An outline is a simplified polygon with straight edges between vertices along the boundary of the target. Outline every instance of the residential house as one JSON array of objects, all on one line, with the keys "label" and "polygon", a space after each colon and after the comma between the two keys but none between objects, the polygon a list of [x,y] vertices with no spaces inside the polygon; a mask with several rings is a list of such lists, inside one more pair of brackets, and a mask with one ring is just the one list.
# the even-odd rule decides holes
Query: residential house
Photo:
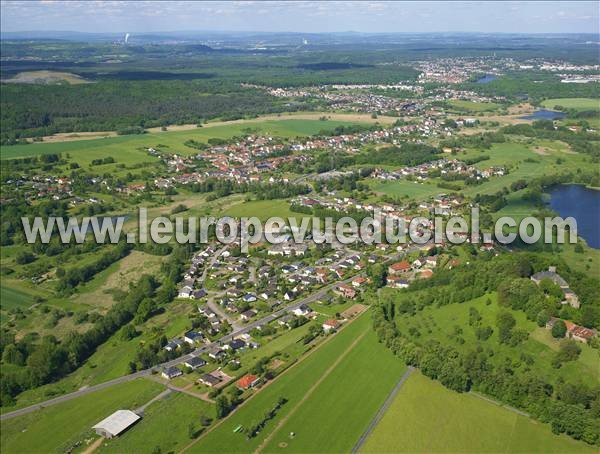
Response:
[{"label": "residential house", "polygon": [[394,263],[388,267],[388,275],[392,275],[392,276],[408,272],[412,269],[408,261],[404,260],[403,261]]},{"label": "residential house", "polygon": [[304,316],[308,315],[311,311],[311,309],[305,304],[303,304],[296,308],[295,308],[291,311],[294,315],[299,316]]},{"label": "residential house", "polygon": [[322,325],[323,330],[326,332],[334,331],[338,329],[340,325],[339,321],[335,319],[327,319]]},{"label": "residential house", "polygon": [[252,388],[260,384],[260,377],[251,374],[247,374],[241,378],[236,382],[236,384],[240,389],[245,390]]},{"label": "residential house", "polygon": [[166,344],[164,347],[165,350],[170,352],[178,349],[184,344],[184,340],[180,339],[174,339]]},{"label": "residential house", "polygon": [[334,293],[335,293],[346,298],[352,299],[356,297],[357,291],[352,287],[346,284],[341,284],[336,287],[335,286]]},{"label": "residential house", "polygon": [[164,378],[169,380],[177,377],[183,375],[183,372],[178,368],[174,366],[173,366],[166,368],[162,371],[161,376]]},{"label": "residential house", "polygon": [[189,331],[184,334],[184,336],[183,340],[187,343],[191,345],[202,342],[203,338],[203,335],[199,332],[191,331]]},{"label": "residential house", "polygon": [[198,382],[210,387],[213,387],[219,384],[222,380],[221,378],[216,376],[209,373],[205,374],[204,374],[199,377]]},{"label": "residential house", "polygon": [[240,318],[244,321],[248,321],[249,320],[253,317],[257,315],[257,312],[254,310],[250,309],[250,310],[245,311],[240,314]]},{"label": "residential house", "polygon": [[185,366],[193,370],[195,370],[207,364],[207,362],[201,358],[199,357],[192,357],[191,359],[187,360],[184,362],[184,366]]},{"label": "residential house", "polygon": [[410,283],[408,280],[400,276],[388,276],[387,279],[387,286],[394,288],[400,288],[400,289],[409,287]]}]

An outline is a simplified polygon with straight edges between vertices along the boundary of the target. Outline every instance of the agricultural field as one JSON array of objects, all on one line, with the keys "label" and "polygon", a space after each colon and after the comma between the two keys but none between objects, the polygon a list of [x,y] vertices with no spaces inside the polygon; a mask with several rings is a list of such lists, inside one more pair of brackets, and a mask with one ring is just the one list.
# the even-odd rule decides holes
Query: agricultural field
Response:
[{"label": "agricultural field", "polygon": [[271,217],[281,217],[285,219],[296,216],[300,217],[302,216],[297,213],[292,212],[289,208],[289,203],[285,200],[259,200],[255,201],[244,202],[240,204],[234,205],[225,210],[222,214],[226,216],[237,217],[237,218],[258,216],[262,222]]},{"label": "agricultural field", "polygon": [[23,145],[3,146],[0,150],[0,159],[9,159],[57,153],[68,153],[72,159],[83,167],[88,167],[93,159],[101,159],[107,157],[113,157],[117,163],[102,165],[103,169],[110,170],[117,164],[125,164],[152,163],[158,161],[147,153],[144,148],[153,147],[172,153],[187,155],[197,154],[198,150],[184,145],[185,141],[192,139],[201,142],[207,142],[209,138],[227,139],[236,136],[258,134],[275,137],[289,138],[313,135],[324,130],[332,130],[337,127],[357,124],[355,122],[336,120],[301,119],[285,118],[278,120],[250,120],[242,122],[221,123],[198,128],[162,132],[158,131],[136,135],[127,135],[87,140],[47,143],[35,143]]},{"label": "agricultural field", "polygon": [[374,453],[462,452],[477,453],[489,452],[550,453],[580,453],[595,452],[594,448],[563,435],[559,436],[553,434],[548,426],[534,421],[512,410],[501,406],[472,393],[462,394],[450,390],[415,371],[404,384],[381,420],[367,439],[360,452],[365,454]]},{"label": "agricultural field", "polygon": [[541,102],[542,106],[549,109],[554,109],[559,106],[565,109],[586,110],[600,110],[600,99],[586,98],[556,98],[552,99],[548,99]]},{"label": "agricultural field", "polygon": [[[366,313],[354,321],[253,396],[230,416],[190,447],[188,452],[248,452],[257,449],[272,451],[284,446],[290,452],[313,452],[317,450],[332,452],[350,451],[406,368],[379,343],[370,328],[370,317]],[[288,400],[255,438],[248,440],[244,434],[232,432],[239,426],[246,427],[261,418],[265,411],[273,406],[280,396]],[[337,433],[336,437],[331,436],[333,430]],[[345,380],[350,374],[354,379]],[[295,435],[290,438],[289,433],[293,431]],[[377,386],[372,385],[376,379]]]},{"label": "agricultural field", "polygon": [[478,102],[462,100],[450,100],[448,103],[452,111],[453,110],[464,112],[480,113],[494,111],[499,109],[502,107],[500,104],[491,102]]},{"label": "agricultural field", "polygon": [[95,424],[113,412],[119,409],[135,409],[143,405],[163,390],[163,385],[144,379],[138,379],[102,390],[50,407],[7,420],[2,422],[2,429],[0,437],[3,453],[46,452],[64,452],[80,443],[85,443],[95,437],[91,428]]}]

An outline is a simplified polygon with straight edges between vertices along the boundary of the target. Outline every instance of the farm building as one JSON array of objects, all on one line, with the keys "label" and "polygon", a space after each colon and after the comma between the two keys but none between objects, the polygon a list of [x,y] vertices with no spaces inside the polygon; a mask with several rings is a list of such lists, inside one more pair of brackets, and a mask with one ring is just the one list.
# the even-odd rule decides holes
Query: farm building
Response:
[{"label": "farm building", "polygon": [[128,410],[118,410],[92,427],[96,432],[97,434],[106,438],[112,438],[120,434],[138,421],[141,417],[132,411]]}]

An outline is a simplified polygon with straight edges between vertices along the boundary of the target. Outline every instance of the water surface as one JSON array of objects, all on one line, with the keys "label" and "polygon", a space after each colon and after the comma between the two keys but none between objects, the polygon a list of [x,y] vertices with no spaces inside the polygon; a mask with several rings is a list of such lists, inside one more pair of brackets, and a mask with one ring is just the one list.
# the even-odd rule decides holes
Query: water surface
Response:
[{"label": "water surface", "polygon": [[563,218],[570,217],[574,217],[577,222],[578,235],[586,240],[587,244],[594,249],[600,249],[600,190],[590,189],[580,185],[561,185],[555,187],[550,193],[550,206],[555,211]]}]

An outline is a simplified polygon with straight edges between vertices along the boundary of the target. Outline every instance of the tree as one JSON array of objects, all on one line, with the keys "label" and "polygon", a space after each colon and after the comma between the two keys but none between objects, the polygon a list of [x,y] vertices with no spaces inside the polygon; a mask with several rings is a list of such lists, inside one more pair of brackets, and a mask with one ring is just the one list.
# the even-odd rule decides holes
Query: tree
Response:
[{"label": "tree", "polygon": [[375,288],[379,288],[385,286],[386,271],[385,267],[381,264],[377,264],[372,266],[368,268],[368,274],[372,281]]},{"label": "tree", "polygon": [[498,314],[496,322],[496,326],[498,327],[498,332],[500,343],[509,343],[512,335],[511,331],[516,324],[514,317],[509,312],[503,311]]},{"label": "tree", "polygon": [[536,320],[538,325],[538,326],[543,327],[548,323],[550,319],[550,315],[547,310],[543,310],[538,313]]},{"label": "tree", "polygon": [[561,362],[573,361],[576,360],[581,352],[581,348],[576,341],[569,339],[565,339],[560,342],[559,350],[557,354],[557,360]]},{"label": "tree", "polygon": [[28,251],[21,251],[16,255],[15,260],[15,262],[20,265],[28,264],[34,261],[35,259],[35,255]]},{"label": "tree", "polygon": [[188,426],[188,435],[190,439],[195,439],[197,435],[197,432],[195,426],[193,422],[191,422]]},{"label": "tree", "polygon": [[567,330],[566,325],[563,320],[557,320],[552,327],[551,332],[551,333],[554,338],[564,338],[566,334]]},{"label": "tree", "polygon": [[216,415],[218,419],[221,419],[225,417],[229,412],[229,403],[226,397],[222,395],[218,397],[217,398],[215,402],[216,406]]},{"label": "tree", "polygon": [[9,344],[4,350],[2,357],[3,362],[20,366],[24,365],[25,362],[23,354],[19,350],[14,344]]}]

